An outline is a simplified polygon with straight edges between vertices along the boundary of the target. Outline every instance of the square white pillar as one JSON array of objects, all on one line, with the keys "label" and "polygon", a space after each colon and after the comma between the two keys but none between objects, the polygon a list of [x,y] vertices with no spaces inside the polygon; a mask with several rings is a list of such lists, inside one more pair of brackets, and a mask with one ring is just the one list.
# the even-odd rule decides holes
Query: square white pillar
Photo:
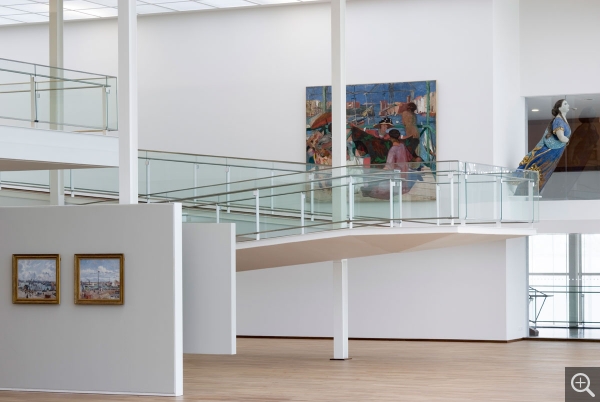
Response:
[{"label": "square white pillar", "polygon": [[348,359],[348,272],[347,259],[333,261],[333,294],[334,298],[333,302],[334,310],[334,356],[332,360],[344,360]]},{"label": "square white pillar", "polygon": [[[50,0],[49,5],[49,63],[51,67],[56,67],[56,69],[51,68],[50,73],[51,77],[62,78],[62,71],[64,59],[63,48],[64,48],[63,31],[63,0]],[[56,130],[62,130],[62,124],[64,116],[63,105],[63,82],[52,80],[50,84],[50,121],[55,124],[50,124],[50,128]],[[50,201],[50,205],[64,205],[64,172],[61,170],[51,170],[49,179]]]},{"label": "square white pillar", "polygon": [[118,105],[119,127],[119,203],[124,204],[138,204],[138,88],[137,65],[137,16],[135,0],[118,0]]}]

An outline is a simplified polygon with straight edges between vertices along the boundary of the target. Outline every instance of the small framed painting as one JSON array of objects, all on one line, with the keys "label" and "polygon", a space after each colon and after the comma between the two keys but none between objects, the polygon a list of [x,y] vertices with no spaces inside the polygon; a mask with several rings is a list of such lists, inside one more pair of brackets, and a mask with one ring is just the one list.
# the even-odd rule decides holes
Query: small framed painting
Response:
[{"label": "small framed painting", "polygon": [[15,254],[13,257],[13,304],[60,304],[60,256],[57,254]]},{"label": "small framed painting", "polygon": [[124,301],[124,254],[75,254],[75,283],[74,290],[75,304],[123,305]]}]

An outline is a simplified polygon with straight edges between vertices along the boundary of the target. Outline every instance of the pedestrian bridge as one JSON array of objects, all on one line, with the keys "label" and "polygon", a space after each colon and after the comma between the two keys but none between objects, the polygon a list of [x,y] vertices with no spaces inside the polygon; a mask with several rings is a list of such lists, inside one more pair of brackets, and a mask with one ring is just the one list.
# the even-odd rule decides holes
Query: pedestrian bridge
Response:
[{"label": "pedestrian bridge", "polygon": [[[442,161],[414,164],[408,171],[388,170],[381,166],[356,166],[335,168],[301,164],[139,151],[140,203],[182,203],[183,223],[236,223],[237,271],[448,247],[536,234],[531,225],[538,220],[537,173],[458,161]],[[74,205],[109,204],[118,202],[118,177],[116,169],[78,169],[65,172],[66,202]],[[48,187],[37,171],[35,179],[24,172],[3,172],[1,178],[3,205],[11,198],[21,200],[36,198],[37,205],[44,202]]]}]

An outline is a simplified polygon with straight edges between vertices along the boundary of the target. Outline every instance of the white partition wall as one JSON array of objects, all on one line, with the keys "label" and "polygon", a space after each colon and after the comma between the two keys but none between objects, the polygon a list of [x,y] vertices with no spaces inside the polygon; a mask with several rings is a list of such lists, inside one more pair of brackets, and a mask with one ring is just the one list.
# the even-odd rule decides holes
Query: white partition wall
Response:
[{"label": "white partition wall", "polygon": [[[164,395],[174,396],[183,394],[181,271],[181,204],[176,204],[152,205],[0,208],[0,316],[3,322],[0,326],[0,389]],[[124,305],[74,305],[74,254],[124,253]],[[36,305],[12,304],[12,254],[61,254],[60,305]]]},{"label": "white partition wall", "polygon": [[205,354],[236,354],[236,275],[235,224],[186,223],[183,227],[183,305],[184,329],[183,347],[184,353]]},{"label": "white partition wall", "polygon": [[[527,291],[525,238],[416,252],[375,256],[348,260],[348,333],[350,338],[430,339],[486,340],[506,341],[527,336]],[[242,272],[238,273],[238,334],[255,336],[333,337],[333,307],[331,262],[320,263]]]}]

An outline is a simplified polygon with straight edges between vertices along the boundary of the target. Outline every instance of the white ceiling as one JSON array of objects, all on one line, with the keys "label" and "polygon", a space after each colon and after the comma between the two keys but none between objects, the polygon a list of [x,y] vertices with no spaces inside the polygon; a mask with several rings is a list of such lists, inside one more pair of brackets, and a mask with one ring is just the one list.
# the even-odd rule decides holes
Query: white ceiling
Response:
[{"label": "white ceiling", "polygon": [[[204,10],[239,7],[252,7],[277,4],[285,4],[310,2],[318,0],[137,0],[137,14],[145,14],[179,12]],[[0,0],[0,25],[8,25],[24,23],[39,23],[48,22],[49,16],[49,0]],[[117,8],[118,0],[64,0],[64,20],[77,20],[116,17],[118,13]]]},{"label": "white ceiling", "polygon": [[570,106],[570,111],[567,116],[567,119],[582,118],[596,118],[600,117],[600,94],[584,94],[580,95],[565,95],[549,96],[527,97],[528,120],[550,120],[552,117],[551,112],[552,108],[557,101],[561,99],[566,99]]}]

